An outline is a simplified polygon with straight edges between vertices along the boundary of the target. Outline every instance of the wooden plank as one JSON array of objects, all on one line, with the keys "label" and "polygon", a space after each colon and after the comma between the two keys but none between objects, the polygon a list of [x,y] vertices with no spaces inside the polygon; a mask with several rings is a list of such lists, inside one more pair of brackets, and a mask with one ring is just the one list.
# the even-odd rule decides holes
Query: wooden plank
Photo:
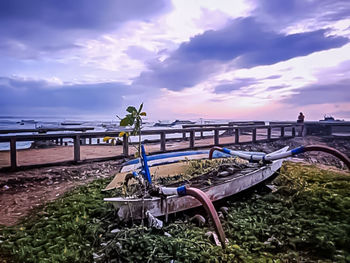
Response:
[{"label": "wooden plank", "polygon": [[195,134],[195,132],[194,131],[190,131],[190,147],[191,149],[194,148]]},{"label": "wooden plank", "polygon": [[123,154],[125,157],[129,156],[129,146],[128,137],[125,133],[123,136]]},{"label": "wooden plank", "polygon": [[256,143],[256,131],[257,133],[256,128],[253,128],[252,133],[252,142],[255,143]]},{"label": "wooden plank", "polygon": [[268,127],[267,130],[267,140],[270,141],[271,139],[271,127]]},{"label": "wooden plank", "polygon": [[165,132],[161,132],[160,135],[161,144],[160,145],[160,150],[162,151],[166,151],[166,136]]},{"label": "wooden plank", "polygon": [[76,135],[74,139],[74,161],[76,162],[80,161],[80,135]]},{"label": "wooden plank", "polygon": [[239,142],[239,130],[237,127],[235,130],[235,143],[238,144]]},{"label": "wooden plank", "polygon": [[281,137],[283,138],[285,135],[285,129],[282,125],[281,130]]},{"label": "wooden plank", "polygon": [[219,132],[220,131],[216,130],[214,132],[214,145],[219,145]]},{"label": "wooden plank", "polygon": [[14,138],[13,137],[10,141],[10,155],[11,169],[14,170],[17,168],[17,158],[16,143],[16,139]]}]

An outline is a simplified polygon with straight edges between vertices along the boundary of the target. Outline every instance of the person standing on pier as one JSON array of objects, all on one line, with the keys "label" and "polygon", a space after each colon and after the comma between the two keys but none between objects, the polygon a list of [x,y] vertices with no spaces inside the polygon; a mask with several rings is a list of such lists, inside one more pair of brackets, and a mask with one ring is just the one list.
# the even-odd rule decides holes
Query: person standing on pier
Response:
[{"label": "person standing on pier", "polygon": [[304,125],[304,121],[305,117],[302,112],[300,112],[298,117],[297,122],[298,123],[300,127],[299,132],[299,136],[302,136],[303,135]]}]

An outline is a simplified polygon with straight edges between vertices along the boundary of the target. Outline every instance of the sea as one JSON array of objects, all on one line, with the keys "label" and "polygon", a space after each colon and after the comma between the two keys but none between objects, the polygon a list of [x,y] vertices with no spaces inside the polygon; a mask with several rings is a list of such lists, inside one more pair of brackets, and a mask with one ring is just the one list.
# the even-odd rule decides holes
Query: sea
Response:
[{"label": "sea", "polygon": [[[0,116],[0,136],[19,135],[37,134],[37,132],[20,132],[20,130],[25,129],[52,128],[77,128],[90,127],[94,129],[86,132],[94,132],[117,131],[123,130],[124,128],[119,126],[119,119],[111,120],[91,120],[79,118],[68,119],[63,117],[22,117]],[[146,120],[143,124],[142,130],[159,129],[175,129],[182,128],[182,124],[174,125],[170,127],[164,126],[154,126],[156,123],[169,124],[176,120],[164,120],[152,121]],[[233,120],[202,119],[188,120],[196,124],[227,123]],[[16,143],[17,149],[29,149],[34,141],[20,141]],[[0,151],[5,151],[10,149],[10,145],[9,142],[0,143]],[[142,136],[142,140],[148,139],[149,140],[159,139],[159,135],[148,135],[146,136]],[[167,134],[167,138],[181,138],[182,134]],[[74,133],[74,131],[59,131],[55,132],[48,132],[48,134],[63,133]],[[10,133],[1,133],[1,130],[13,130],[16,132]],[[63,140],[69,144],[73,144],[72,139],[67,138]],[[130,141],[135,142],[139,139],[135,136],[132,136]],[[204,135],[213,135],[213,132],[204,132]],[[98,139],[93,139],[91,144],[96,144]]]}]

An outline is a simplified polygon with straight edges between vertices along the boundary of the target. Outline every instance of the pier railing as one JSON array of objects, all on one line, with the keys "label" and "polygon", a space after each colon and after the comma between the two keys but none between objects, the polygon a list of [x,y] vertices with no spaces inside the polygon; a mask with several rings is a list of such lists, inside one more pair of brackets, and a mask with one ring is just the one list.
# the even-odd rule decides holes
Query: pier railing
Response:
[{"label": "pier railing", "polygon": [[[295,137],[298,124],[279,124],[277,125],[245,125],[237,126],[227,125],[204,127],[197,127],[177,129],[147,130],[142,131],[142,136],[157,135],[159,139],[153,140],[142,140],[145,145],[153,145],[153,149],[152,153],[157,153],[170,151],[206,148],[213,146],[227,146],[236,144],[265,142],[287,138]],[[82,161],[81,154],[81,146],[95,144],[92,139],[95,137],[97,144],[107,145],[101,142],[101,138],[108,137],[118,137],[119,131],[111,132],[92,132],[70,133],[44,134],[23,135],[9,136],[0,136],[0,142],[10,142],[10,166],[4,169],[16,170],[24,165],[19,166],[17,157],[18,153],[16,143],[26,141],[51,141],[58,145],[68,145],[66,138],[73,141],[69,143],[73,145],[73,158],[69,162],[78,163]],[[102,160],[123,158],[129,156],[130,152],[130,143],[125,134],[119,146],[122,149],[116,155],[100,158],[84,159],[87,160]],[[175,140],[179,147],[168,147],[166,142],[174,142]],[[63,163],[64,162],[50,162],[43,165]],[[177,133],[180,137],[174,137]]]}]

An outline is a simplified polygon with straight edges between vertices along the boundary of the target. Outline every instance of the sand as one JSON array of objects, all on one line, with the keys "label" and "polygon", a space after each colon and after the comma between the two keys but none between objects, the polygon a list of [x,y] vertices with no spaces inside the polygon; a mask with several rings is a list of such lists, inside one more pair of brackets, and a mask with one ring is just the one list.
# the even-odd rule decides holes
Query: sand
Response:
[{"label": "sand", "polygon": [[[68,161],[72,161],[74,157],[73,146],[55,146],[55,147],[40,149],[25,149],[17,151],[17,165],[20,166],[33,165]],[[122,155],[123,150],[121,145],[114,146],[108,145],[81,145],[80,152],[81,160],[84,160],[97,158],[118,156]],[[166,150],[177,150],[184,149],[189,147],[189,141],[170,141],[166,143]],[[3,167],[10,166],[10,155],[9,151],[0,151],[0,168]],[[195,139],[195,146],[200,147],[214,145],[214,138],[208,138],[204,139]],[[160,151],[160,143],[156,144],[145,144],[146,151],[150,153]],[[228,136],[226,137],[220,137],[220,143],[225,144],[229,144],[234,142],[234,136]],[[240,142],[246,142],[251,141],[251,135],[240,135]],[[134,154],[136,149],[132,146],[129,146],[129,154]],[[266,135],[257,135],[257,140],[266,139]]]}]

